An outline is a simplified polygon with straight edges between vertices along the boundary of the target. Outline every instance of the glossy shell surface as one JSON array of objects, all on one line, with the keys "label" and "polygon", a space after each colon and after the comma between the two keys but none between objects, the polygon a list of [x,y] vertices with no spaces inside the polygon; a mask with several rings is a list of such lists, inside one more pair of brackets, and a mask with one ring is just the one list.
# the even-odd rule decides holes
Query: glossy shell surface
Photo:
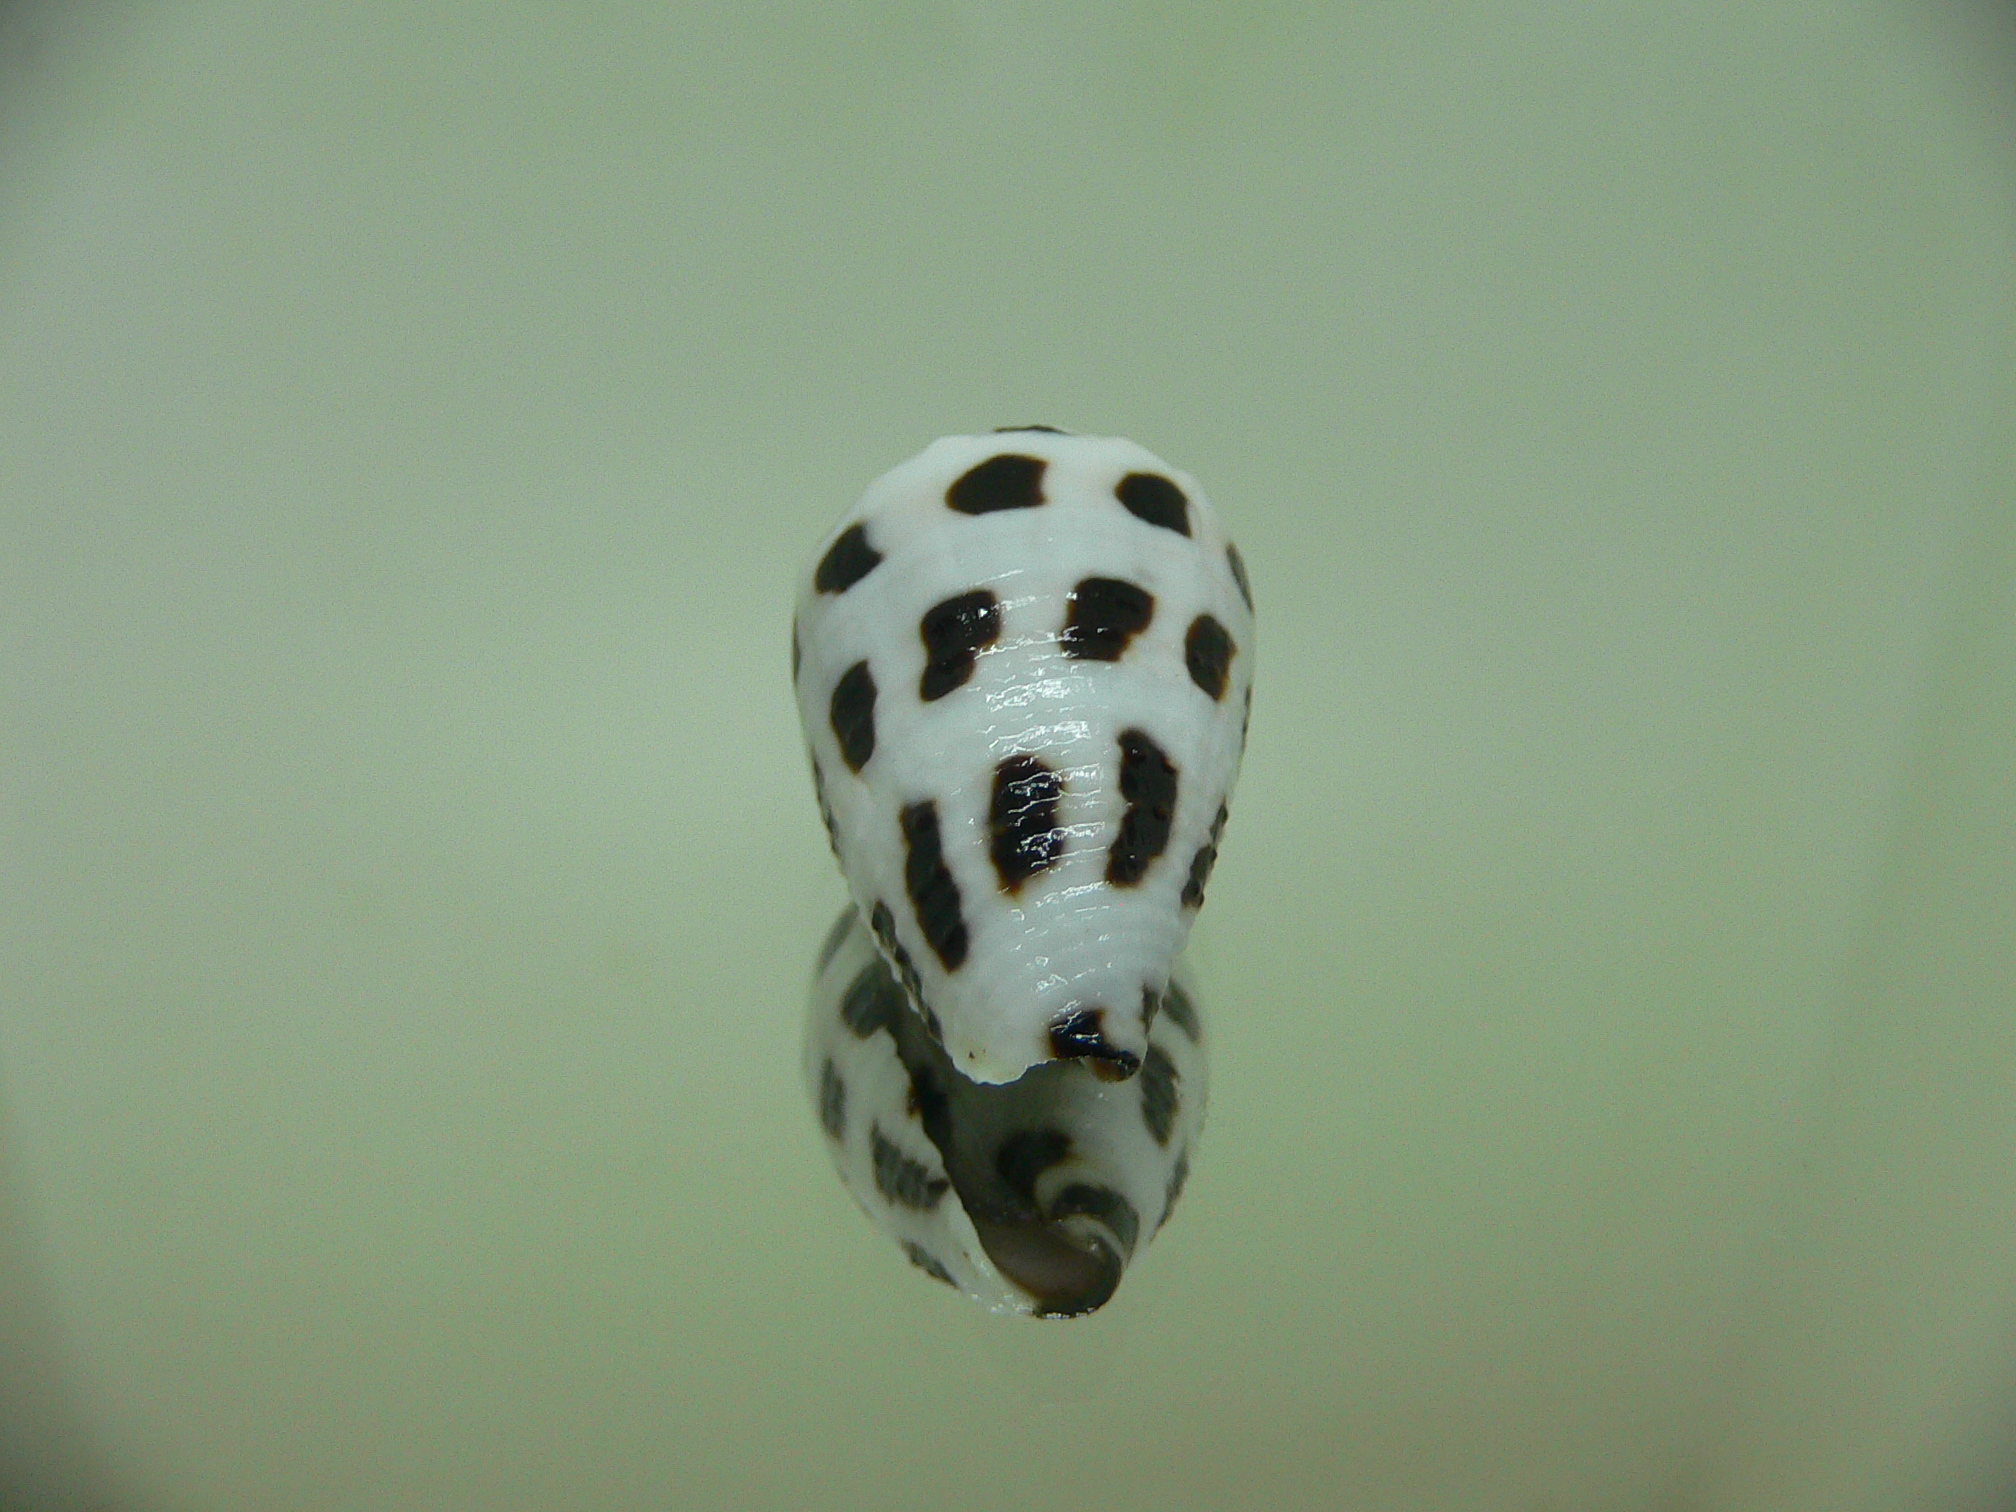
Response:
[{"label": "glossy shell surface", "polygon": [[1252,686],[1254,619],[1243,563],[1195,480],[1132,442],[1030,429],[942,439],[875,482],[814,552],[801,575],[793,631],[793,674],[822,816],[859,914],[952,1064],[969,1080],[1003,1084],[1053,1060],[1081,1060],[1116,1082],[1137,1074],[1150,1048],[1150,1022],[1205,894],[1243,752]]}]

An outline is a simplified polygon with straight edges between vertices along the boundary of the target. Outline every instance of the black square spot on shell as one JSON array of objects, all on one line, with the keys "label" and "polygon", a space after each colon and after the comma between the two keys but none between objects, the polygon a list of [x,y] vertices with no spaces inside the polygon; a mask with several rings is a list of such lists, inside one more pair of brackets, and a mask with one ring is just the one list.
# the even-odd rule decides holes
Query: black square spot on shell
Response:
[{"label": "black square spot on shell", "polygon": [[1002,890],[1014,895],[1029,878],[1051,867],[1062,853],[1065,835],[1058,822],[1062,780],[1056,771],[1034,755],[1024,754],[1006,758],[996,766],[989,816],[990,854]]},{"label": "black square spot on shell", "polygon": [[875,1126],[871,1138],[871,1154],[876,1188],[884,1197],[901,1206],[921,1211],[934,1210],[950,1185],[946,1177],[933,1175],[927,1167],[907,1155]]},{"label": "black square spot on shell", "polygon": [[1130,513],[1149,524],[1173,531],[1186,537],[1190,535],[1189,515],[1187,497],[1172,480],[1157,474],[1135,472],[1127,474],[1115,487],[1115,496]]},{"label": "black square spot on shell", "polygon": [[969,943],[958,886],[945,862],[936,805],[928,800],[905,805],[899,818],[906,850],[905,865],[906,887],[925,939],[948,972],[957,971],[965,960]]},{"label": "black square spot on shell", "polygon": [[842,1021],[853,1035],[864,1040],[883,1029],[895,1033],[898,1016],[906,1010],[906,998],[886,964],[878,955],[859,971],[843,996],[840,1011]]},{"label": "black square spot on shell", "polygon": [[815,571],[814,586],[820,593],[841,594],[874,570],[885,558],[869,543],[864,526],[857,522],[842,532],[825,553]]},{"label": "black square spot on shell", "polygon": [[1208,883],[1218,855],[1218,844],[1228,818],[1228,807],[1222,801],[1208,839],[1194,854],[1189,874],[1180,899],[1183,906],[1191,908],[1201,908]]},{"label": "black square spot on shell", "polygon": [[1225,551],[1232,576],[1250,613],[1255,607],[1245,565],[1236,545],[1228,543]]},{"label": "black square spot on shell", "polygon": [[877,689],[867,663],[864,659],[849,667],[836,684],[829,703],[829,722],[844,761],[853,772],[859,773],[873,754],[876,742],[874,715]]},{"label": "black square spot on shell", "polygon": [[1172,981],[1162,1000],[1162,1010],[1172,1022],[1176,1023],[1194,1044],[1201,1040],[1201,1023],[1194,1004],[1180,985]]},{"label": "black square spot on shell", "polygon": [[1173,1061],[1160,1047],[1151,1046],[1143,1063],[1137,1083],[1140,1089],[1142,1117],[1156,1144],[1166,1146],[1180,1108],[1180,1078]]},{"label": "black square spot on shell", "polygon": [[845,1131],[846,1087],[833,1061],[829,1057],[822,1065],[819,1101],[819,1116],[822,1129],[832,1139],[839,1140]]},{"label": "black square spot on shell", "polygon": [[1130,727],[1118,736],[1121,758],[1118,788],[1127,805],[1120,820],[1119,833],[1110,850],[1105,879],[1116,886],[1138,885],[1150,865],[1167,848],[1177,800],[1179,772],[1163,750],[1146,732]]},{"label": "black square spot on shell", "polygon": [[999,639],[1001,619],[998,600],[991,591],[976,589],[939,601],[921,616],[919,631],[928,658],[918,686],[922,701],[936,701],[965,683],[974,671],[977,653]]},{"label": "black square spot on shell", "polygon": [[1192,623],[1186,635],[1185,648],[1186,665],[1193,682],[1215,701],[1222,700],[1226,686],[1228,669],[1236,648],[1230,634],[1216,618],[1208,614],[1200,614]]},{"label": "black square spot on shell", "polygon": [[1103,1026],[1105,1010],[1096,1006],[1073,1010],[1054,1021],[1049,1030],[1049,1045],[1054,1059],[1082,1059],[1100,1080],[1112,1082],[1130,1079],[1139,1069],[1139,1057],[1113,1044],[1105,1036]]},{"label": "black square spot on shell", "polygon": [[1010,509],[1036,507],[1045,502],[1041,484],[1046,464],[1042,458],[1004,452],[978,464],[948,486],[946,504],[957,512],[974,516]]},{"label": "black square spot on shell", "polygon": [[1154,597],[1132,581],[1092,576],[1080,581],[1067,596],[1066,621],[1058,641],[1065,656],[1075,659],[1112,662],[1121,659],[1132,639],[1151,624],[1154,610]]},{"label": "black square spot on shell", "polygon": [[914,1267],[942,1283],[957,1289],[957,1282],[946,1267],[915,1241],[906,1239],[902,1246],[906,1257]]}]

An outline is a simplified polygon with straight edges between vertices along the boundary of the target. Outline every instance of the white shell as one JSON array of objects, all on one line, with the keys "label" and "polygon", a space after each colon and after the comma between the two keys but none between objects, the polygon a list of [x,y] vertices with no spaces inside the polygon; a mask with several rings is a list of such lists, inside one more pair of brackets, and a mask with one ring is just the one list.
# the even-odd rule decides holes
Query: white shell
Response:
[{"label": "white shell", "polygon": [[1183,1186],[1205,1113],[1207,1069],[1200,1018],[1180,976],[1150,1027],[1149,1047],[1141,1074],[1120,1085],[1100,1080],[1082,1060],[1045,1064],[1008,1086],[976,1084],[958,1075],[917,1017],[851,906],[835,922],[813,983],[803,1046],[807,1087],[835,1166],[859,1204],[918,1267],[999,1314],[1075,1317],[1108,1301],[1126,1269],[1164,1222]]},{"label": "white shell", "polygon": [[[794,630],[795,682],[823,812],[852,896],[959,1071],[976,1081],[1008,1082],[1045,1060],[1087,1056],[1102,1074],[1125,1079],[1148,1051],[1146,1011],[1166,988],[1207,879],[1240,761],[1251,688],[1254,624],[1240,561],[1196,481],[1130,441],[1027,430],[943,439],[876,481],[822,544],[802,574]],[[995,600],[992,610],[953,625],[969,642],[993,630],[966,658],[930,653],[925,616],[975,594]],[[1144,626],[1123,634],[1139,595],[1151,601]],[[1162,782],[1174,782],[1174,810],[1155,817]]]}]

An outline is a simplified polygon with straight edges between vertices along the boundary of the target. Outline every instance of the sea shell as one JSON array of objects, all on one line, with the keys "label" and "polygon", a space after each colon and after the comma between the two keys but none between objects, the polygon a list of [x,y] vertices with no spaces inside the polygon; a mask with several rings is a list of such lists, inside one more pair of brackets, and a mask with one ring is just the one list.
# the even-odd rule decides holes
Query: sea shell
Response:
[{"label": "sea shell", "polygon": [[1114,1081],[1135,1075],[1150,1049],[1149,1025],[1202,900],[1229,812],[1250,710],[1254,624],[1244,566],[1195,480],[1129,441],[1032,429],[942,439],[875,482],[821,544],[802,574],[793,631],[793,673],[821,811],[853,899],[929,1030],[965,1078],[1004,1084],[1051,1060],[1081,1060]]}]

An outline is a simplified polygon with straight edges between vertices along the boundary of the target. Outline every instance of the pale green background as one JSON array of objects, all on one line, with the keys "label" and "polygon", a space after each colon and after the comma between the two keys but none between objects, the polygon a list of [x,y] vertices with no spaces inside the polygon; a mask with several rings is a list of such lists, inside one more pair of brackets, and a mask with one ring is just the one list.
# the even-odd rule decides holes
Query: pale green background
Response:
[{"label": "pale green background", "polygon": [[[2007,9],[1895,4],[931,3],[518,7],[332,3],[15,6],[0,33],[0,1498],[151,1512],[407,1508],[1369,1509],[1588,1512],[1989,1506],[2016,1477],[2016,164]],[[1263,638],[1250,758],[1197,951],[1217,1029],[1212,1121],[1186,1205],[1104,1314],[1069,1326],[995,1322],[913,1274],[832,1179],[795,1076],[804,973],[840,892],[811,802],[784,669],[791,572],[866,480],[939,434],[1031,420],[1132,436],[1203,478],[1252,565]]]}]

